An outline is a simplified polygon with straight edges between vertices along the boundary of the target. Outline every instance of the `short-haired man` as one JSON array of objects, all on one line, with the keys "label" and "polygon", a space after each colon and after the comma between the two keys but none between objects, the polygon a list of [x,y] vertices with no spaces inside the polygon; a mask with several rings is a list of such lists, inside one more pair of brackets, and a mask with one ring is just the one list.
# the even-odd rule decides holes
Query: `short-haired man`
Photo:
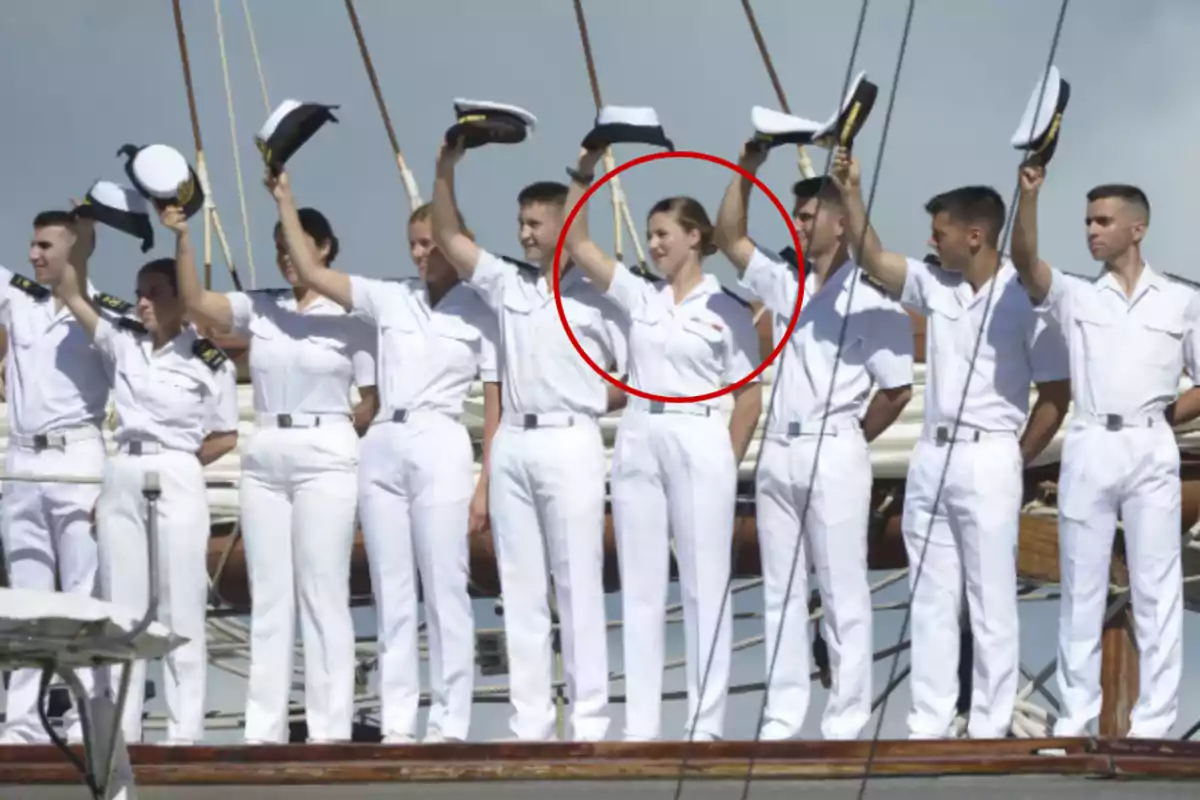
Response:
[{"label": "short-haired man", "polygon": [[[517,739],[534,741],[551,739],[555,722],[552,688],[551,615],[548,607],[547,560],[555,586],[574,740],[601,740],[607,732],[608,671],[606,619],[603,592],[603,540],[607,463],[597,419],[624,399],[577,354],[561,325],[553,293],[553,267],[557,243],[566,217],[566,185],[540,181],[524,188],[518,196],[518,235],[527,262],[494,255],[477,245],[462,229],[454,193],[454,168],[465,150],[460,144],[439,151],[432,206],[433,240],[462,277],[477,289],[498,315],[501,340],[502,421],[493,441],[490,466],[489,501],[503,599],[511,698],[515,713],[510,725]],[[620,310],[579,273],[564,263],[559,286],[565,315],[573,334],[595,363],[623,371],[628,324]]]},{"label": "short-haired man", "polygon": [[[747,235],[747,210],[751,181],[737,175],[727,188],[716,222],[716,242],[741,276],[742,282],[772,313],[778,337],[785,332],[802,291],[804,306],[781,360],[756,478],[756,505],[764,585],[764,615],[768,669],[778,648],[761,735],[766,741],[798,737],[809,704],[810,670],[804,632],[807,626],[807,574],[803,553],[810,550],[824,608],[833,682],[821,727],[825,739],[854,739],[871,715],[872,611],[867,572],[867,541],[872,473],[868,444],[895,421],[911,397],[913,340],[909,315],[848,258],[844,204],[837,186],[822,177],[797,182],[793,215],[806,263],[802,285],[797,262],[757,247]],[[754,174],[765,160],[766,152],[745,148],[739,166]],[[807,540],[797,560],[794,579],[790,571],[801,537]],[[847,331],[841,349],[838,342],[844,324]]]},{"label": "short-haired man", "polygon": [[1064,443],[1058,492],[1061,587],[1057,677],[1062,708],[1054,729],[1056,736],[1079,736],[1092,727],[1101,710],[1101,633],[1109,600],[1109,567],[1118,515],[1122,519],[1139,656],[1139,697],[1130,714],[1130,737],[1165,739],[1176,718],[1183,661],[1180,456],[1172,427],[1200,416],[1200,389],[1192,388],[1178,396],[1179,379],[1185,368],[1194,382],[1200,377],[1200,291],[1151,268],[1140,251],[1150,219],[1149,201],[1138,187],[1117,184],[1094,187],[1087,195],[1086,230],[1090,253],[1104,268],[1093,280],[1064,274],[1038,259],[1037,197],[1045,177],[1045,167],[1026,163],[1020,169],[1020,195],[1012,242],[1013,261],[1029,294],[1039,310],[1067,331],[1074,408]]},{"label": "short-haired man", "polygon": [[[998,251],[1005,220],[1005,203],[991,187],[968,186],[941,193],[927,203],[937,264],[885,251],[867,221],[856,160],[839,148],[833,173],[845,199],[851,239],[863,267],[906,306],[927,317],[925,426],[910,461],[902,521],[912,588],[912,709],[907,721],[912,739],[948,737],[957,706],[961,606],[964,583],[974,647],[971,706],[967,734],[972,738],[1004,738],[1010,729],[1019,676],[1019,653],[1016,560],[1024,468],[1050,442],[1065,416],[1069,392],[1066,348],[1060,331],[1037,316],[1010,261]],[[1030,382],[1038,384],[1038,401],[1029,409]]]}]

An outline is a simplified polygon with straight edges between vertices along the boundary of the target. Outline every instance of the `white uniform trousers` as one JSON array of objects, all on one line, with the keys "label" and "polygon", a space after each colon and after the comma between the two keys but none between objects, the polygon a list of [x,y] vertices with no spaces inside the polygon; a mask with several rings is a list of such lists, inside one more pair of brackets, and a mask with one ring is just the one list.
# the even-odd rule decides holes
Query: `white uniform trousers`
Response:
[{"label": "white uniform trousers", "polygon": [[[872,476],[869,448],[857,426],[836,430],[829,424],[823,442],[815,433],[789,437],[773,434],[765,438],[757,474],[756,497],[758,538],[763,572],[766,666],[770,683],[761,736],[765,741],[798,737],[808,708],[811,687],[808,636],[808,596],[806,558],[811,554],[825,614],[820,626],[829,649],[832,683],[821,726],[825,739],[855,739],[870,718],[873,657],[871,597],[867,574],[867,542]],[[788,583],[798,541],[802,542],[789,595]],[[809,496],[819,441],[820,447],[818,470]],[[807,502],[807,520],[800,521]],[[773,673],[769,672],[778,646]]]},{"label": "white uniform trousers", "polygon": [[[97,536],[99,547],[99,581],[103,598],[125,607],[140,620],[149,602],[147,505],[143,493],[146,472],[158,472],[162,493],[157,503],[159,596],[156,612],[158,621],[189,641],[164,656],[163,682],[167,716],[166,743],[191,745],[204,737],[207,674],[206,617],[208,586],[206,559],[211,526],[202,466],[194,453],[165,450],[154,455],[115,454],[107,463],[97,509]],[[121,727],[126,742],[141,742],[146,661],[135,661]],[[123,667],[111,667],[107,685],[115,700]]]},{"label": "white uniform trousers", "polygon": [[721,601],[729,586],[737,474],[726,419],[720,414],[705,417],[677,411],[655,414],[628,408],[620,423],[614,450],[612,478],[613,511],[622,583],[627,740],[651,740],[661,738],[661,713],[665,644],[665,615],[670,575],[670,539],[674,539],[683,610],[688,708],[683,738],[706,742],[722,737],[732,652],[732,600]]},{"label": "white uniform trousers", "polygon": [[[90,517],[99,494],[99,484],[12,482],[5,482],[0,503],[0,526],[10,587],[46,591],[60,590],[94,596],[97,565],[96,544],[92,534]],[[100,478],[107,455],[99,428],[79,428],[63,433],[69,440],[64,445],[38,450],[11,434],[5,460],[5,471],[14,474]],[[42,743],[50,741],[38,717],[37,704],[41,672],[35,669],[13,670],[7,690],[6,721],[1,743]],[[74,710],[65,721],[70,740],[81,741],[82,731]],[[93,670],[80,670],[76,674],[90,695],[94,689]]]},{"label": "white uniform trousers", "polygon": [[[1019,631],[1016,568],[1020,509],[1023,495],[1023,465],[1017,435],[1010,433],[977,431],[961,426],[957,443],[938,444],[929,434],[922,437],[913,452],[908,472],[902,526],[909,567],[911,598],[911,675],[912,709],[907,720],[912,739],[949,737],[959,693],[960,618],[964,583],[970,624],[974,641],[971,707],[967,733],[970,738],[1004,738],[1010,730],[1019,677]],[[933,505],[949,453],[949,466],[936,510]]]},{"label": "white uniform trousers", "polygon": [[573,740],[600,741],[607,734],[608,671],[606,618],[603,579],[606,459],[599,427],[593,419],[580,415],[551,415],[538,415],[538,427],[523,429],[521,416],[505,415],[492,442],[489,503],[504,609],[504,623],[513,715],[509,726],[519,740],[548,740],[554,735],[555,715],[552,690],[551,622],[547,571],[553,576]]},{"label": "white uniform trousers", "polygon": [[241,517],[251,597],[251,659],[247,694],[245,740],[252,743],[280,743],[288,741],[288,703],[292,685],[297,609],[303,643],[305,708],[310,742],[347,741],[351,739],[355,685],[355,637],[349,604],[349,577],[357,508],[358,435],[348,419],[323,418],[319,427],[297,428],[259,427],[243,450],[240,489]]},{"label": "white uniform trousers", "polygon": [[1175,436],[1166,422],[1111,431],[1079,419],[1071,424],[1064,442],[1059,485],[1059,529],[1061,584],[1057,680],[1063,709],[1053,731],[1060,736],[1081,736],[1101,711],[1101,633],[1109,597],[1109,570],[1118,512],[1123,523],[1135,633],[1139,651],[1139,697],[1131,712],[1129,737],[1165,739],[1176,719],[1183,665],[1180,456]]},{"label": "white uniform trousers", "polygon": [[369,563],[376,612],[382,732],[385,741],[414,735],[420,696],[417,625],[417,572],[418,568],[425,610],[431,695],[427,735],[466,740],[469,728],[474,680],[474,621],[469,593],[469,547],[467,531],[470,501],[474,490],[473,449],[465,426],[438,412],[415,412],[401,422],[386,421],[373,425],[363,441],[359,481],[359,506]]}]

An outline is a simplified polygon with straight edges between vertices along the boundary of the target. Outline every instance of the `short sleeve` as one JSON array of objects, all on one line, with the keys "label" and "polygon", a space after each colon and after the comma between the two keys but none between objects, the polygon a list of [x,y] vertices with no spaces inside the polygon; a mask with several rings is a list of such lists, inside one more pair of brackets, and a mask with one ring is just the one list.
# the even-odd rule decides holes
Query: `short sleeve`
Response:
[{"label": "short sleeve", "polygon": [[[726,317],[728,328],[728,335],[723,377],[726,384],[734,384],[744,379],[760,365],[761,359],[758,334],[750,310],[738,304]],[[755,378],[755,382],[761,379],[761,375]]]},{"label": "short sleeve", "polygon": [[618,262],[614,265],[612,277],[605,295],[626,314],[633,314],[646,303],[647,294],[654,291],[645,280],[635,275],[623,264]]},{"label": "short sleeve", "polygon": [[384,305],[381,301],[380,295],[383,282],[378,280],[355,275],[349,276],[351,292],[352,313],[357,317],[378,325],[380,320],[380,308]]},{"label": "short sleeve", "polygon": [[923,315],[928,315],[930,311],[929,299],[932,292],[937,290],[940,284],[933,271],[934,267],[924,261],[908,258],[906,274],[900,298],[901,303]]},{"label": "short sleeve", "polygon": [[873,314],[870,325],[870,353],[866,362],[867,370],[880,389],[893,389],[913,384],[913,336],[911,318],[901,307],[891,307],[870,310],[864,313]]},{"label": "short sleeve", "polygon": [[505,280],[517,270],[517,266],[479,247],[479,257],[468,283],[476,289],[492,309],[498,312],[503,302]]},{"label": "short sleeve", "polygon": [[1200,385],[1200,292],[1193,292],[1185,313],[1185,324],[1183,346],[1184,366],[1191,381],[1196,385]]},{"label": "short sleeve", "polygon": [[498,356],[499,334],[499,328],[496,316],[489,309],[483,309],[479,321],[478,327],[481,334],[478,370],[480,379],[483,383],[499,382],[499,360]]},{"label": "short sleeve", "polygon": [[351,326],[350,340],[353,344],[351,355],[355,385],[361,388],[375,386],[377,382],[376,371],[377,343],[377,335],[375,329],[362,320],[354,317],[348,317]]},{"label": "short sleeve", "polygon": [[93,342],[96,348],[111,366],[116,366],[120,358],[120,355],[127,340],[132,338],[131,334],[119,328],[102,315],[98,315],[98,318],[93,336]]},{"label": "short sleeve", "polygon": [[782,257],[755,247],[754,252],[738,284],[762,301],[763,305],[772,313],[790,319],[795,309],[799,288],[798,272],[793,272],[790,266]]},{"label": "short sleeve", "polygon": [[1047,315],[1060,325],[1065,322],[1065,316],[1073,280],[1056,268],[1050,267],[1051,278],[1049,290],[1043,300],[1034,306],[1035,311],[1042,315]]},{"label": "short sleeve", "polygon": [[209,400],[205,430],[206,434],[236,432],[238,428],[239,415],[235,366],[230,359],[223,363],[215,376],[215,393]]},{"label": "short sleeve", "polygon": [[610,303],[607,308],[602,309],[602,321],[611,344],[614,370],[617,375],[625,375],[628,371],[628,356],[629,318],[614,303]]},{"label": "short sleeve", "polygon": [[1034,383],[1042,383],[1070,379],[1068,346],[1061,326],[1056,319],[1048,315],[1034,314],[1028,343],[1031,374],[1031,378]]},{"label": "short sleeve", "polygon": [[249,337],[249,328],[255,316],[254,302],[250,295],[244,292],[230,292],[225,295],[230,305],[232,320],[232,331],[236,336]]}]

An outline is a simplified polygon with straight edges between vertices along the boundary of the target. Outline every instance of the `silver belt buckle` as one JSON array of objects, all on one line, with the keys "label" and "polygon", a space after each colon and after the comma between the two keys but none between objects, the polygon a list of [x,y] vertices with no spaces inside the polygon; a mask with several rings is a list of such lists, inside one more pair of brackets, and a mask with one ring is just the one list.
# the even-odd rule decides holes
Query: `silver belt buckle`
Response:
[{"label": "silver belt buckle", "polygon": [[33,450],[38,451],[48,449],[50,446],[49,439],[49,435],[45,434],[36,434],[32,436],[32,440]]},{"label": "silver belt buckle", "polygon": [[935,435],[935,440],[938,445],[944,445],[949,443],[950,439],[950,432],[948,426],[938,426]]},{"label": "silver belt buckle", "polygon": [[293,427],[293,422],[292,415],[288,414],[278,414],[276,418],[277,427],[282,428],[289,428]]},{"label": "silver belt buckle", "polygon": [[1104,420],[1104,425],[1107,430],[1112,431],[1119,431],[1125,426],[1122,415],[1106,414]]},{"label": "silver belt buckle", "polygon": [[409,417],[409,411],[406,409],[400,409],[394,411],[392,415],[392,421],[396,423],[405,423]]},{"label": "silver belt buckle", "polygon": [[790,438],[796,438],[800,436],[802,432],[800,423],[796,422],[789,422],[786,431],[786,436]]},{"label": "silver belt buckle", "polygon": [[648,413],[653,414],[661,414],[665,413],[666,405],[663,401],[649,401]]},{"label": "silver belt buckle", "polygon": [[538,415],[534,414],[523,414],[523,428],[527,430],[538,428]]}]

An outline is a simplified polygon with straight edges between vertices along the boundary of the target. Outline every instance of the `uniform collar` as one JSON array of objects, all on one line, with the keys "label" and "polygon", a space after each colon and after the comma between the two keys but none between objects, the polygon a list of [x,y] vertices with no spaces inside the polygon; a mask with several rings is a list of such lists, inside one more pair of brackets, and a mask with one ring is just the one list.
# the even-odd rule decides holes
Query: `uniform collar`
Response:
[{"label": "uniform collar", "polygon": [[1130,303],[1135,302],[1143,296],[1147,291],[1164,289],[1168,279],[1152,268],[1148,261],[1143,259],[1143,269],[1134,288],[1132,296],[1127,296],[1124,290],[1115,277],[1112,270],[1105,266],[1095,281],[1096,286],[1102,290],[1110,290],[1116,293],[1125,301]]},{"label": "uniform collar", "polygon": [[[701,280],[678,304],[682,305],[697,298],[705,298],[712,295],[721,293],[723,289],[717,278],[710,273],[704,273]],[[673,289],[669,283],[665,281],[659,291],[661,295],[674,305]]]}]

